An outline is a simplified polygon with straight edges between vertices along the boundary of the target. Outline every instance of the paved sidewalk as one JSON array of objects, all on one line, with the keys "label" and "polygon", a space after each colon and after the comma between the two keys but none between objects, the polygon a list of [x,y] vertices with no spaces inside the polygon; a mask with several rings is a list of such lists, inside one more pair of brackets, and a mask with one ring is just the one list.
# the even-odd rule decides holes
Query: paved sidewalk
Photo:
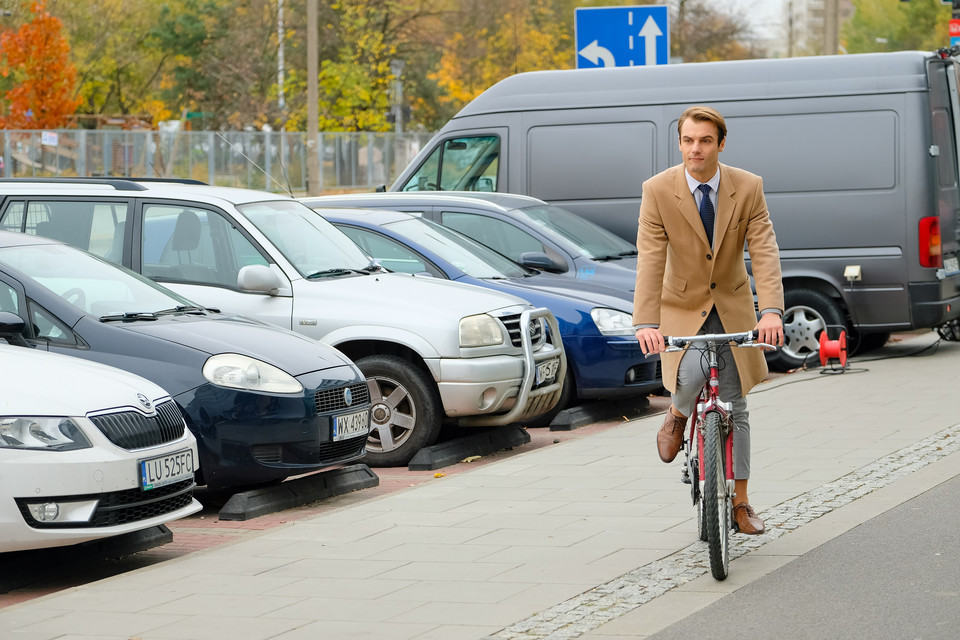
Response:
[{"label": "paved sidewalk", "polygon": [[368,500],[359,494],[337,498],[339,508],[256,536],[0,610],[0,638],[7,640],[313,639],[318,638],[429,639],[643,638],[852,527],[960,473],[960,418],[954,406],[960,344],[944,343],[919,355],[912,355],[937,340],[928,332],[874,353],[897,359],[853,361],[845,374],[795,373],[765,384],[751,395],[754,453],[750,500],[767,520],[771,531],[760,537],[738,536],[730,579],[720,584],[709,577],[705,548],[697,539],[688,486],[679,483],[680,461],[664,466],[655,455],[654,435],[663,417],[653,416],[400,491]]}]

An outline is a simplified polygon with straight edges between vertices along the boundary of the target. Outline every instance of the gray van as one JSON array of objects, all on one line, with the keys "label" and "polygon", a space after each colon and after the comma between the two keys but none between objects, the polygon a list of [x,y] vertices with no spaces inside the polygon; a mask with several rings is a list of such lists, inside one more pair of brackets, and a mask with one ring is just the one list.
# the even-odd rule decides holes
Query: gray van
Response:
[{"label": "gray van", "polygon": [[761,174],[781,250],[786,299],[787,346],[773,357],[771,364],[787,369],[817,359],[819,334],[825,327],[833,340],[844,326],[855,348],[883,345],[891,331],[944,326],[956,329],[960,308],[958,149],[960,106],[956,50],[930,53],[920,51],[601,69],[530,72],[509,77],[481,94],[445,125],[389,189],[393,191],[444,190],[503,191],[533,196],[583,215],[628,239],[635,239],[642,181],[681,160],[677,139],[677,118],[686,106],[703,103],[716,107],[726,118],[730,135],[720,161]]}]

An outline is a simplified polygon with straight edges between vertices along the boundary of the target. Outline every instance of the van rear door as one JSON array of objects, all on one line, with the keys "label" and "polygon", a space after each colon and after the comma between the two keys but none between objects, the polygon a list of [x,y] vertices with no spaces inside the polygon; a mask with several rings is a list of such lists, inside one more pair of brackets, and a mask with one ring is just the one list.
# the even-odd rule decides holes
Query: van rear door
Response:
[{"label": "van rear door", "polygon": [[910,291],[912,321],[914,326],[921,327],[935,326],[957,317],[960,312],[955,303],[960,295],[960,262],[957,257],[960,245],[960,157],[960,64],[953,57],[934,56],[929,60],[928,69],[932,142],[929,153],[933,168],[930,174],[933,200],[931,209],[918,212],[916,220],[917,264],[909,271],[914,274],[918,265],[922,271],[935,270],[936,280],[930,280],[911,278]]}]

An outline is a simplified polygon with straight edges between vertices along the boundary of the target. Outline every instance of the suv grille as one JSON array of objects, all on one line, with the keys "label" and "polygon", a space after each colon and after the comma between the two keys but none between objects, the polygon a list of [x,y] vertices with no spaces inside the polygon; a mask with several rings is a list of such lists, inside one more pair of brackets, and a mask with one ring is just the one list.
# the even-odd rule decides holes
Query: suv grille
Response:
[{"label": "suv grille", "polygon": [[[370,398],[369,389],[366,382],[360,382],[341,387],[320,390],[315,395],[315,401],[317,414],[322,414],[341,410],[358,405],[363,405],[369,403]],[[349,406],[345,398],[345,394],[348,389],[352,398]]]},{"label": "suv grille", "polygon": [[190,479],[147,491],[131,489],[101,494],[84,495],[44,498],[44,501],[56,502],[95,499],[99,502],[89,522],[55,523],[35,521],[27,508],[27,502],[36,502],[36,499],[16,498],[22,516],[30,527],[39,529],[90,528],[109,527],[138,522],[171,513],[191,504],[195,482]]},{"label": "suv grille", "polygon": [[126,450],[135,450],[159,445],[181,439],[185,430],[185,424],[179,409],[172,399],[156,406],[156,416],[147,416],[134,410],[94,416],[90,418],[94,425],[114,444]]},{"label": "suv grille", "polygon": [[[503,316],[499,318],[506,328],[512,345],[518,347],[522,347],[521,326],[520,328],[521,314]],[[543,322],[539,319],[532,319],[527,329],[533,345],[536,346],[543,340]]]}]

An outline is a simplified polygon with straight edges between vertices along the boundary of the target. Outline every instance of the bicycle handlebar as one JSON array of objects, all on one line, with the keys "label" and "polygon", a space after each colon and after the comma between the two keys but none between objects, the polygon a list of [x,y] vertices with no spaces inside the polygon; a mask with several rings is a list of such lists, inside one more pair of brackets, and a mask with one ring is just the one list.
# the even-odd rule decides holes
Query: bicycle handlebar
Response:
[{"label": "bicycle handlebar", "polygon": [[691,343],[696,342],[707,342],[709,347],[724,343],[739,347],[763,348],[775,351],[777,346],[766,343],[754,342],[760,334],[756,329],[747,332],[733,333],[705,334],[690,336],[663,336],[667,347],[664,351],[669,352],[679,351]]}]

